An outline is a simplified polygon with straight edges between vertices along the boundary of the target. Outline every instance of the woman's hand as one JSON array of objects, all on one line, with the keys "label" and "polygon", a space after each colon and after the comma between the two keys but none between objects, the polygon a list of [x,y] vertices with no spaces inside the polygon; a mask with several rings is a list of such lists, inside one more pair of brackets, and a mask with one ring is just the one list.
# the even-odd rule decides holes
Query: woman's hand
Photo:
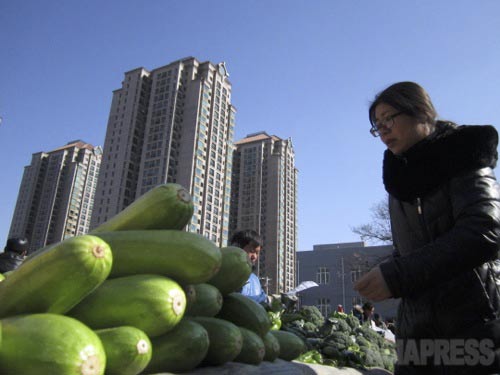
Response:
[{"label": "woman's hand", "polygon": [[354,284],[354,290],[358,292],[362,296],[370,300],[375,302],[384,300],[389,298],[392,296],[386,283],[382,273],[378,266],[373,268]]}]

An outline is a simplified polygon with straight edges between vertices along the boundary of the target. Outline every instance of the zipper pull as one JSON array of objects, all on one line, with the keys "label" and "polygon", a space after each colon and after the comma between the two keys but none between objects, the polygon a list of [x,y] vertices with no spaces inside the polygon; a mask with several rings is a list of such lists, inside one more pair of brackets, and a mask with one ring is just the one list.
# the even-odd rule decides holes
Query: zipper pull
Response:
[{"label": "zipper pull", "polygon": [[422,215],[422,211],[421,198],[417,197],[417,211],[419,215]]}]

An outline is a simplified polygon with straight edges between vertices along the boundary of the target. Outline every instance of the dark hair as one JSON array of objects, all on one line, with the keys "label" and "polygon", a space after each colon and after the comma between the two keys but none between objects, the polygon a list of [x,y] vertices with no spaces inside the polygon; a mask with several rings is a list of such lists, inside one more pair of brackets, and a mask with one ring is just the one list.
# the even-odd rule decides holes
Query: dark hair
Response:
[{"label": "dark hair", "polygon": [[374,127],[375,117],[375,109],[380,103],[384,103],[394,108],[399,112],[403,112],[409,116],[428,124],[434,125],[437,117],[437,113],[427,92],[421,86],[416,83],[407,81],[393,84],[375,96],[375,99],[370,106],[369,111],[369,118],[370,122]]},{"label": "dark hair", "polygon": [[9,251],[14,252],[21,254],[28,251],[28,240],[25,238],[9,238],[4,249],[5,251]]},{"label": "dark hair", "polygon": [[372,303],[370,302],[365,302],[362,307],[363,310],[370,310],[374,307]]},{"label": "dark hair", "polygon": [[234,233],[232,237],[230,242],[232,246],[237,246],[243,248],[249,244],[255,247],[262,246],[262,239],[256,231],[246,229],[248,230],[241,230]]}]

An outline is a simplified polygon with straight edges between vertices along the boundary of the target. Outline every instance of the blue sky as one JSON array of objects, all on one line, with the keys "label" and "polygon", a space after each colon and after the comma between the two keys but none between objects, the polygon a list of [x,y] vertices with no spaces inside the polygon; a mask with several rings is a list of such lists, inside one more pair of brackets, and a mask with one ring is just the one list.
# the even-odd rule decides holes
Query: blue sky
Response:
[{"label": "blue sky", "polygon": [[4,118],[0,128],[0,169],[3,178],[0,184],[0,247],[6,242],[24,166],[30,163],[32,153],[52,150],[76,139],[103,146],[112,91],[120,87],[124,72],[141,66],[151,70],[190,55],[202,61],[226,62],[233,88],[232,100],[237,109],[235,133],[237,140],[250,133],[262,130],[293,141],[299,173],[299,250],[310,250],[314,244],[359,241],[350,228],[370,221],[370,208],[385,197],[381,176],[383,145],[369,134],[368,107],[375,94],[390,84],[402,80],[416,81],[427,89],[441,118],[465,124],[500,124],[500,1],[494,0],[307,0],[230,0],[72,1],[5,0],[0,3],[0,116]]}]

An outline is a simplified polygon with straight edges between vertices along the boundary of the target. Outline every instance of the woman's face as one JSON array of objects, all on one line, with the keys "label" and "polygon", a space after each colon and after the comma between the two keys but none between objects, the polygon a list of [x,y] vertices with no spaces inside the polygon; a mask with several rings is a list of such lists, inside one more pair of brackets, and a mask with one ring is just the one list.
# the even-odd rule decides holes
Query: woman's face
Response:
[{"label": "woman's face", "polygon": [[[415,144],[426,137],[431,133],[431,127],[427,124],[419,123],[418,120],[403,113],[396,116],[392,119],[393,123],[391,128],[382,126],[380,130],[380,137],[382,141],[393,154],[398,155],[402,154]],[[399,112],[389,104],[381,103],[375,107],[375,122],[378,124],[382,124],[389,117]]]}]

